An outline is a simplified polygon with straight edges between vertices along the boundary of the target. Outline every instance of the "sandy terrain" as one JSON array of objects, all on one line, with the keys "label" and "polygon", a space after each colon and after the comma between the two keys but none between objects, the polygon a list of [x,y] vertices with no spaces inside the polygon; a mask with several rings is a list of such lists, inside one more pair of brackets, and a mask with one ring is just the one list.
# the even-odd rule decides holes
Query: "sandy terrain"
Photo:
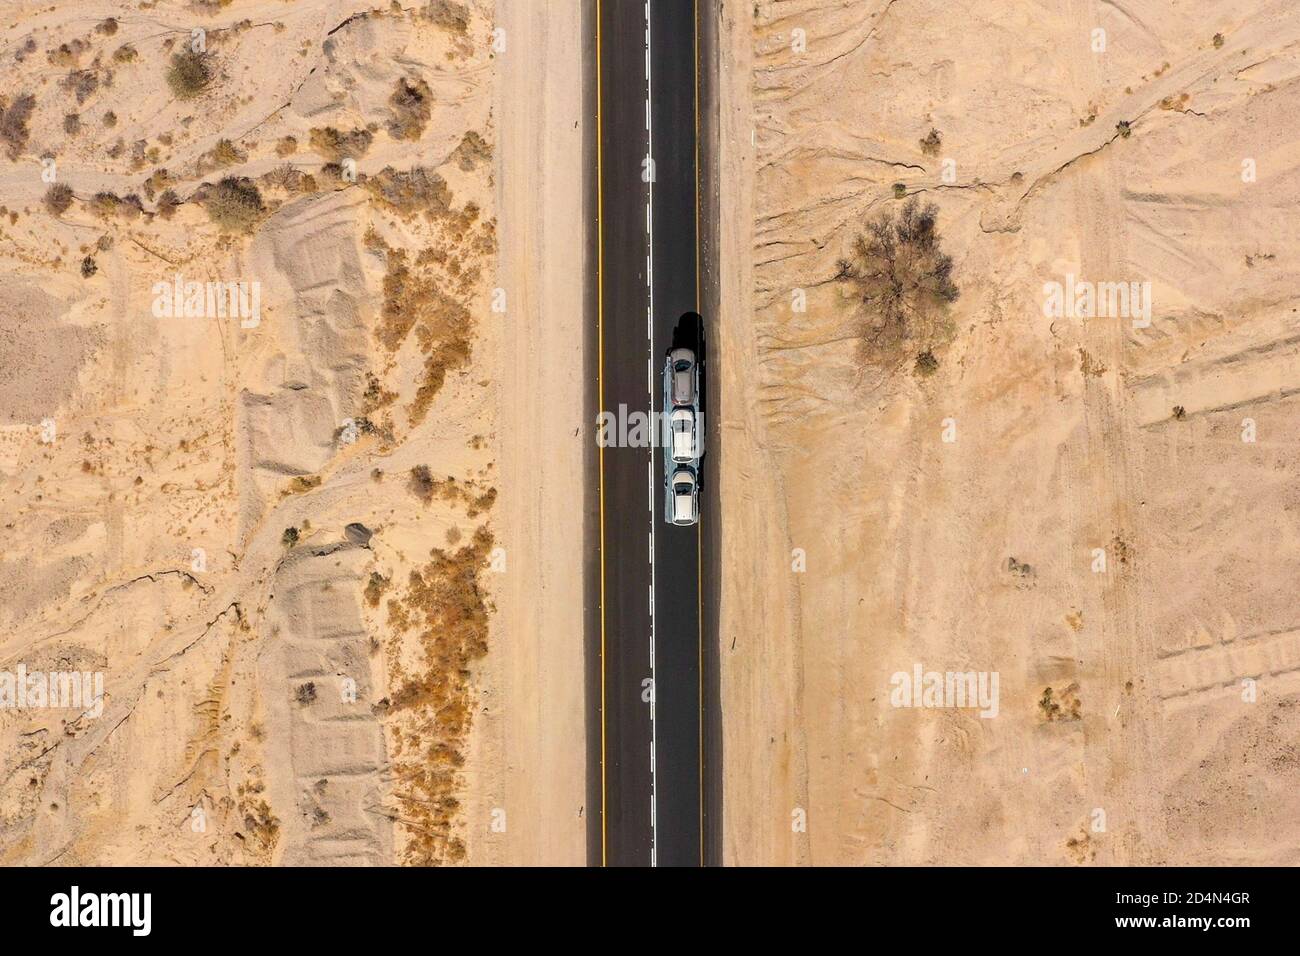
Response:
[{"label": "sandy terrain", "polygon": [[[1290,593],[1300,565],[1295,482],[1300,351],[1297,335],[1296,112],[1300,105],[1300,18],[1290,2],[999,3],[960,9],[930,0],[867,0],[836,4],[762,2],[725,5],[722,56],[723,545],[722,652],[727,862],[756,864],[1021,863],[1300,863],[1300,629]],[[905,313],[915,329],[892,357],[869,347],[877,317],[838,267],[872,219],[902,210],[908,195],[936,206],[938,236],[960,295],[950,305]],[[951,706],[896,707],[894,674],[924,671],[998,674],[997,716]],[[1045,312],[1051,282],[1150,283],[1151,316]]]},{"label": "sandy terrain", "polygon": [[[582,537],[581,514],[547,489],[582,463],[581,276],[581,96],[578,6],[545,16],[480,0],[366,6],[330,0],[236,0],[232,4],[6,3],[0,29],[0,203],[0,516],[0,859],[6,863],[175,864],[582,863],[582,565],[552,560],[558,542]],[[3,676],[21,671],[102,678],[103,700],[5,702]]]}]

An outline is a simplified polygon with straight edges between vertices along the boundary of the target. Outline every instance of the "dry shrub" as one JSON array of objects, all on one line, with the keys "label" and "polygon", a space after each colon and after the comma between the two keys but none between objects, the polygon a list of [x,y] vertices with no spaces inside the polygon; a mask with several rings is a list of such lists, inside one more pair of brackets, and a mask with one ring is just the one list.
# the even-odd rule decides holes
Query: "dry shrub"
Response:
[{"label": "dry shrub", "polygon": [[130,44],[123,44],[114,51],[113,56],[114,61],[120,63],[127,63],[135,61],[138,57],[138,51]]},{"label": "dry shrub", "polygon": [[409,80],[405,78],[399,78],[394,92],[389,99],[394,114],[387,127],[389,134],[398,140],[416,140],[421,136],[431,116],[432,91],[426,82],[422,79]]},{"label": "dry shrub", "polygon": [[279,166],[269,171],[262,177],[262,181],[269,186],[293,193],[313,193],[317,191],[317,186],[314,177],[287,163]]},{"label": "dry shrub", "polygon": [[436,25],[454,34],[463,35],[467,33],[469,24],[469,13],[466,6],[453,0],[432,0],[424,11],[424,15]]},{"label": "dry shrub", "polygon": [[215,74],[215,62],[211,54],[187,49],[180,53],[171,55],[171,64],[166,76],[167,83],[176,97],[183,100],[192,99],[204,92],[212,82]]},{"label": "dry shrub", "polygon": [[170,220],[181,203],[180,198],[174,190],[170,189],[166,189],[159,197],[157,203],[157,213],[165,220]]},{"label": "dry shrub", "polygon": [[454,833],[460,806],[461,775],[475,707],[471,667],[488,653],[489,605],[482,578],[495,539],[486,527],[478,527],[470,542],[452,553],[434,548],[429,564],[411,572],[404,600],[389,599],[390,631],[416,626],[422,653],[414,673],[403,666],[399,636],[390,637],[387,654],[394,690],[387,711],[392,733],[404,743],[393,760],[395,796],[401,806],[400,820],[409,838],[403,852],[405,864],[424,865],[461,862],[467,854],[462,840]]},{"label": "dry shrub", "polygon": [[433,400],[445,382],[447,374],[468,365],[472,350],[473,318],[468,309],[441,288],[442,283],[426,273],[412,269],[403,250],[394,250],[389,253],[387,270],[384,280],[384,303],[376,334],[381,344],[390,352],[397,351],[413,329],[421,351],[425,358],[423,373],[409,413],[413,425],[422,420]]},{"label": "dry shrub", "polygon": [[47,61],[52,65],[63,67],[75,66],[82,54],[89,48],[89,44],[81,38],[75,38],[47,52]]},{"label": "dry shrub", "polygon": [[116,194],[108,191],[101,191],[94,194],[90,202],[90,212],[102,218],[110,218],[117,213],[122,201]]},{"label": "dry shrub", "polygon": [[50,186],[43,198],[43,203],[52,216],[61,216],[71,206],[73,199],[73,193],[70,187],[61,183],[57,183]]},{"label": "dry shrub", "polygon": [[298,142],[295,136],[290,135],[286,135],[278,141],[275,148],[277,155],[283,158],[295,153],[298,147]]},{"label": "dry shrub", "polygon": [[906,355],[928,351],[951,338],[951,326],[946,307],[958,298],[959,291],[952,279],[953,260],[941,251],[937,227],[937,207],[932,204],[921,206],[914,196],[896,213],[886,211],[868,224],[866,232],[856,238],[849,258],[840,260],[837,279],[850,286],[862,309],[860,362],[864,365],[887,369],[895,367]]},{"label": "dry shrub", "polygon": [[35,97],[31,94],[22,94],[9,103],[6,99],[0,99],[0,140],[3,144],[7,156],[12,160],[16,160],[26,146],[30,134],[27,125],[35,106]]},{"label": "dry shrub", "polygon": [[481,136],[478,132],[471,130],[464,135],[451,157],[463,171],[471,171],[481,162],[490,161],[492,154],[492,149]]},{"label": "dry shrub", "polygon": [[423,167],[414,167],[406,171],[399,171],[386,166],[380,173],[366,178],[364,184],[375,199],[404,217],[423,212],[432,218],[445,215],[450,207],[451,193],[443,177]]},{"label": "dry shrub", "polygon": [[333,127],[327,127],[310,130],[310,147],[330,161],[338,162],[346,158],[357,159],[364,155],[373,141],[373,135],[368,129],[358,128],[344,133]]},{"label": "dry shrub", "polygon": [[61,88],[74,94],[79,105],[84,103],[99,87],[99,79],[94,70],[86,69],[74,71],[67,76],[60,82]]},{"label": "dry shrub", "polygon": [[259,190],[250,179],[243,177],[225,177],[206,193],[203,203],[204,208],[212,222],[225,232],[248,232],[259,221],[265,210]]},{"label": "dry shrub", "polygon": [[212,162],[218,167],[233,165],[246,161],[248,155],[241,151],[231,140],[224,138],[218,141],[211,151]]},{"label": "dry shrub", "polygon": [[928,156],[934,156],[938,155],[942,142],[942,134],[933,127],[924,139],[920,140],[920,146],[923,153]]}]

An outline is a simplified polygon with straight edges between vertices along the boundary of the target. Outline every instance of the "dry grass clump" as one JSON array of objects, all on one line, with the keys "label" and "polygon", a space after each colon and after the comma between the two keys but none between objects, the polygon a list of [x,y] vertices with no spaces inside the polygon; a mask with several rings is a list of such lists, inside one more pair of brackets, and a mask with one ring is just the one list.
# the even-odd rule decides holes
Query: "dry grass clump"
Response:
[{"label": "dry grass clump", "polygon": [[457,35],[463,35],[468,32],[469,20],[469,12],[466,6],[453,0],[432,0],[424,10],[424,15],[437,26]]},{"label": "dry grass clump", "polygon": [[152,201],[157,194],[168,187],[172,180],[169,171],[165,168],[159,168],[154,170],[149,177],[144,180],[142,187],[146,197]]},{"label": "dry grass clump", "polygon": [[277,155],[283,158],[293,154],[297,151],[298,143],[297,138],[291,135],[286,135],[277,142],[275,149]]},{"label": "dry grass clump", "polygon": [[70,187],[62,183],[57,183],[50,186],[43,198],[43,203],[50,214],[57,217],[62,215],[71,206],[73,199],[73,193]]},{"label": "dry grass clump", "polygon": [[371,571],[367,584],[364,590],[364,598],[369,607],[378,608],[382,596],[391,584],[391,579],[376,571]]},{"label": "dry grass clump", "polygon": [[937,207],[932,204],[921,206],[914,196],[897,213],[887,212],[877,216],[855,240],[850,257],[841,260],[836,278],[850,287],[862,310],[860,328],[862,365],[890,369],[907,355],[928,352],[952,336],[946,307],[958,298],[959,291],[952,279],[953,260],[941,251],[939,234],[936,227]]},{"label": "dry grass clump", "polygon": [[82,104],[98,89],[100,81],[96,71],[89,69],[84,69],[72,72],[60,81],[60,87],[65,90],[74,94],[78,104]]},{"label": "dry grass clump", "polygon": [[179,99],[186,100],[195,98],[204,92],[211,84],[215,76],[215,61],[211,54],[187,49],[180,53],[171,55],[171,64],[166,75],[166,80],[174,95]]},{"label": "dry grass clump", "polygon": [[170,189],[166,189],[159,197],[156,205],[157,213],[165,220],[170,220],[175,213],[175,211],[181,204],[180,198],[174,190]]},{"label": "dry grass clump", "polygon": [[408,217],[423,212],[432,218],[446,215],[450,208],[451,192],[442,176],[423,167],[414,167],[406,171],[399,171],[386,166],[381,172],[365,179],[364,186],[376,200],[404,217]]},{"label": "dry grass clump", "polygon": [[471,130],[464,134],[461,141],[453,152],[451,157],[463,171],[471,171],[481,162],[491,161],[492,149],[478,132]]},{"label": "dry grass clump", "polygon": [[127,63],[135,61],[138,57],[138,51],[129,43],[118,47],[114,52],[112,57],[115,62],[122,63]]},{"label": "dry grass clump", "polygon": [[460,807],[458,795],[475,705],[471,667],[488,653],[489,604],[481,576],[486,570],[494,539],[487,527],[478,527],[471,541],[454,552],[433,549],[430,564],[411,572],[404,599],[389,599],[390,630],[400,630],[401,625],[418,629],[422,663],[414,673],[402,665],[400,633],[388,638],[389,669],[395,689],[387,709],[390,733],[401,742],[394,755],[395,796],[401,806],[400,825],[406,827],[408,840],[403,850],[403,862],[412,866],[462,862],[467,852],[464,843],[455,833]]},{"label": "dry grass clump", "polygon": [[422,134],[431,116],[432,91],[424,80],[418,78],[413,81],[406,78],[399,78],[394,93],[388,98],[393,110],[393,117],[389,122],[387,128],[390,135],[397,140],[417,140]]},{"label": "dry grass clump", "polygon": [[300,193],[309,194],[317,192],[319,187],[314,177],[287,163],[279,166],[264,174],[262,180],[266,185],[292,193]]},{"label": "dry grass clump", "polygon": [[21,94],[10,102],[5,98],[0,98],[0,141],[3,145],[6,154],[11,160],[15,160],[22,154],[30,135],[27,125],[35,106],[35,97],[31,94]]},{"label": "dry grass clump", "polygon": [[89,44],[81,38],[76,38],[68,42],[63,43],[51,50],[47,51],[47,61],[52,65],[62,67],[71,67],[77,64],[82,54],[89,48]]},{"label": "dry grass clump", "polygon": [[212,162],[219,167],[233,165],[245,162],[247,158],[247,154],[239,149],[230,139],[222,138],[214,146],[210,154]]},{"label": "dry grass clump", "polygon": [[94,194],[89,205],[90,211],[95,215],[107,219],[116,215],[121,204],[121,199],[114,193],[107,191],[101,191]]},{"label": "dry grass clump", "polygon": [[260,219],[265,211],[260,192],[250,179],[243,177],[226,177],[204,193],[203,206],[211,221],[225,232],[248,232]]},{"label": "dry grass clump", "polygon": [[364,155],[373,141],[373,133],[362,127],[344,133],[333,127],[311,129],[309,142],[312,149],[329,160],[336,162],[349,158],[356,160]]},{"label": "dry grass clump", "polygon": [[404,250],[389,250],[383,286],[384,302],[375,336],[388,352],[395,352],[413,331],[425,360],[420,382],[409,412],[412,425],[421,422],[449,373],[467,366],[472,353],[473,316],[465,306],[444,291],[445,282],[430,274],[419,261],[413,267]]}]

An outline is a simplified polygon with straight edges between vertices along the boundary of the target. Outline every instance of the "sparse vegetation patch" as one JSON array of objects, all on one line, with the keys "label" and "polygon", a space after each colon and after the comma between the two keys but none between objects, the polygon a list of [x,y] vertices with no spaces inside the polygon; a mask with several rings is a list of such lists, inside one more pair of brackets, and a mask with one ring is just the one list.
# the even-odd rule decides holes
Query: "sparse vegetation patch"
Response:
[{"label": "sparse vegetation patch", "polygon": [[850,289],[860,308],[860,359],[863,365],[890,370],[907,354],[920,355],[932,351],[951,337],[952,329],[946,308],[958,298],[959,291],[952,278],[953,260],[941,251],[937,222],[937,207],[932,204],[922,206],[913,196],[897,214],[888,211],[875,218],[855,241],[850,255],[840,261],[837,279]]}]

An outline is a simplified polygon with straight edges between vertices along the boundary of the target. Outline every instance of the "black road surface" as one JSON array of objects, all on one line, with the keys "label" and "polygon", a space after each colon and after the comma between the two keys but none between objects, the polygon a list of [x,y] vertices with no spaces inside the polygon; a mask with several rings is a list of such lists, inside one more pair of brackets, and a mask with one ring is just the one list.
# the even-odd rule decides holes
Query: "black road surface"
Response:
[{"label": "black road surface", "polygon": [[[700,525],[674,528],[664,521],[664,469],[660,448],[607,446],[600,451],[600,603],[598,673],[599,764],[600,827],[591,862],[609,865],[701,865],[715,861],[717,740],[716,658],[705,608],[711,563],[704,547],[715,539],[709,526],[716,430],[707,397],[717,391],[706,384],[702,413],[705,429]],[[697,350],[708,383],[709,317],[701,319],[705,277],[701,253],[701,170],[707,156],[699,147],[700,37],[694,0],[596,0],[597,117],[599,409],[624,422],[662,410],[662,368],[669,349],[683,343]]]}]

